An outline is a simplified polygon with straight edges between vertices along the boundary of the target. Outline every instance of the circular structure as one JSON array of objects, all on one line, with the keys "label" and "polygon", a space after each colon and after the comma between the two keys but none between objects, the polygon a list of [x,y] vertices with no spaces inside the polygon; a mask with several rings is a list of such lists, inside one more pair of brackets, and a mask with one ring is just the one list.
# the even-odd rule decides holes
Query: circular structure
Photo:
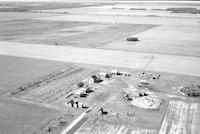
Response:
[{"label": "circular structure", "polygon": [[150,109],[156,109],[159,105],[160,107],[161,101],[159,98],[147,96],[143,96],[145,97],[136,98],[132,100],[131,104],[138,107]]}]

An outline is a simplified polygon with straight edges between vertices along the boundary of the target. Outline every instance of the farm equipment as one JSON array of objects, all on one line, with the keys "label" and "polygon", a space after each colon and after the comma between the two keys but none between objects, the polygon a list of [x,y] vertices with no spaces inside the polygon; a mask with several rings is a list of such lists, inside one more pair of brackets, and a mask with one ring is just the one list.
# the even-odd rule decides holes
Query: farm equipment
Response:
[{"label": "farm equipment", "polygon": [[151,84],[145,80],[140,80],[140,82],[136,85],[139,87],[144,88],[142,87],[147,87]]},{"label": "farm equipment", "polygon": [[99,113],[100,111],[101,115],[105,115],[109,113],[102,108],[100,108]]}]

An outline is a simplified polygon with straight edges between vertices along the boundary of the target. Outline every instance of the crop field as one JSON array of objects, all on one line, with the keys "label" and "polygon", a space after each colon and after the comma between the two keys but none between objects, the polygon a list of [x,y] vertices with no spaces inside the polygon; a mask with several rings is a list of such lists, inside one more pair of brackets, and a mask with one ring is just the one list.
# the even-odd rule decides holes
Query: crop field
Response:
[{"label": "crop field", "polygon": [[[31,104],[23,103],[18,101],[12,100],[6,100],[1,97],[0,102],[0,114],[1,112],[0,121],[0,133],[3,134],[13,134],[11,133],[19,134],[36,133],[40,133],[47,124],[52,120],[62,115],[62,113],[57,110],[49,108],[47,108]],[[70,117],[68,114],[66,117]]]},{"label": "crop field", "polygon": [[67,21],[69,22],[61,21],[36,20],[29,20],[25,20],[13,21],[7,21],[0,24],[1,31],[0,32],[0,40],[5,41],[19,42],[28,43],[34,43],[52,45],[72,46],[79,47],[100,47],[112,41],[127,37],[127,36],[148,30],[155,27],[157,25],[149,25],[131,24],[127,25],[123,24],[115,24],[115,25],[108,23],[99,23],[87,22],[83,22]]},{"label": "crop field", "polygon": [[95,133],[102,134],[129,134],[127,133],[136,134],[157,134],[157,131],[153,129],[149,129],[135,128],[131,128],[131,125],[130,127],[123,125],[117,125],[106,123],[103,121],[102,121],[95,119],[89,118],[91,119],[89,119],[74,133],[77,134],[91,134]]},{"label": "crop field", "polygon": [[67,67],[65,66],[70,66],[70,64],[66,63],[51,61],[35,59],[23,58],[9,56],[5,56],[1,55],[0,58],[0,82],[0,95],[3,95],[9,92],[11,92],[23,85],[30,82],[35,81],[40,78],[62,68]]},{"label": "crop field", "polygon": [[[43,21],[24,19],[26,20],[10,21],[2,22],[0,25],[1,30],[0,35],[0,40],[10,41],[21,42],[26,42],[26,40],[28,40],[42,43],[42,41],[46,41],[46,43],[49,43],[54,44],[56,41],[56,39],[59,40],[58,36],[62,37],[71,32],[72,31],[67,31],[67,29],[71,29],[78,26],[82,26],[91,24],[93,23],[80,22],[76,22],[70,21],[72,22],[52,21]],[[57,36],[55,35],[58,34]]]},{"label": "crop field", "polygon": [[170,101],[169,104],[167,111],[160,129],[159,134],[178,134],[182,133],[189,134],[196,134],[200,133],[199,127],[200,121],[200,110],[199,103],[186,102],[176,101]]},{"label": "crop field", "polygon": [[4,2],[0,2],[0,12],[24,12],[32,10],[40,10],[57,9],[67,8],[66,9],[72,8],[76,8],[92,6],[97,6],[102,4],[98,3],[92,3],[94,4],[88,3],[73,3],[67,2],[69,3],[65,2],[49,2],[51,3],[44,2],[46,3],[42,2],[43,3],[39,2],[33,2],[35,3],[29,2],[7,2],[9,3]]},{"label": "crop field", "polygon": [[151,29],[137,34],[131,35],[137,37],[141,40],[138,42],[127,42],[127,41],[123,39],[116,40],[112,42],[111,42],[104,46],[99,48],[107,49],[120,50],[136,52],[154,53],[171,54],[175,55],[192,56],[199,56],[200,52],[199,50],[200,46],[196,44],[200,44],[200,39],[196,36],[200,34],[200,29],[196,26],[184,27],[186,26],[159,26],[152,29]]},{"label": "crop field", "polygon": [[[84,34],[74,35],[76,36],[71,36],[66,39],[66,41],[62,39],[64,43],[60,43],[64,45],[64,44],[73,46],[84,47],[90,47],[94,48],[103,46],[105,45],[106,47],[106,43],[108,43],[118,39],[125,38],[130,35],[133,34],[139,33],[155,27],[155,25],[148,25],[132,24],[128,25],[122,24],[114,24],[116,25],[111,25],[108,27],[107,28],[94,31],[88,32]],[[116,34],[113,34],[114,33]]]}]

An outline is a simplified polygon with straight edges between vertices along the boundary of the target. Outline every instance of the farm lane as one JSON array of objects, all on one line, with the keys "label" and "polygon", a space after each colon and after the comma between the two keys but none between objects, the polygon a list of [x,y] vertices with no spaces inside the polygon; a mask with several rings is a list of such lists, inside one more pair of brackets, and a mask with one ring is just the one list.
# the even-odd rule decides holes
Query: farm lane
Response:
[{"label": "farm lane", "polygon": [[[87,64],[105,65],[112,66],[129,68],[146,70],[164,72],[181,74],[186,75],[190,75],[200,77],[200,72],[199,68],[200,64],[200,57],[183,56],[171,55],[157,54],[153,54],[133,52],[116,51],[110,50],[95,49],[87,48],[71,47],[61,46],[54,46],[34,44],[4,42],[0,42],[0,55],[6,55],[22,57],[41,59],[60,61],[67,62],[71,62]],[[155,58],[152,60],[152,56]],[[152,61],[149,63],[150,59]]]}]

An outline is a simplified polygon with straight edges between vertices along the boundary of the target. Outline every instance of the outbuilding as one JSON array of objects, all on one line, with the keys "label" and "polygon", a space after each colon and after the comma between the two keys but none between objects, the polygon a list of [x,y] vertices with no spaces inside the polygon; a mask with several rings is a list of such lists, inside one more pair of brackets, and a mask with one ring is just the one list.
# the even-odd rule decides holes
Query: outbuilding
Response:
[{"label": "outbuilding", "polygon": [[89,77],[89,83],[99,83],[103,81],[103,80],[99,78],[95,75],[93,75],[93,77],[92,75],[90,79]]}]

